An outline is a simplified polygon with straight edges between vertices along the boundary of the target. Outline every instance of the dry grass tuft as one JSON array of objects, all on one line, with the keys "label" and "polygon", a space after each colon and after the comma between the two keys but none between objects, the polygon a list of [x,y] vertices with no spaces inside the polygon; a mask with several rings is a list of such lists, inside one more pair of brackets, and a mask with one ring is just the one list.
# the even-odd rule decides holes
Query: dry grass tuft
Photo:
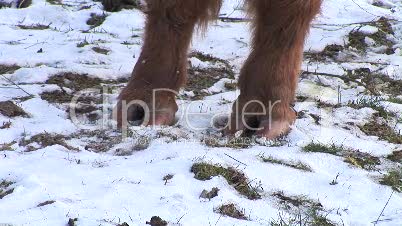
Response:
[{"label": "dry grass tuft", "polygon": [[245,175],[245,174],[231,167],[225,168],[221,166],[213,165],[206,163],[195,163],[191,168],[191,172],[195,174],[195,178],[202,181],[209,180],[216,176],[221,176],[226,179],[229,184],[235,188],[238,192],[246,197],[251,200],[261,199],[261,196],[254,187],[250,186],[250,181]]}]

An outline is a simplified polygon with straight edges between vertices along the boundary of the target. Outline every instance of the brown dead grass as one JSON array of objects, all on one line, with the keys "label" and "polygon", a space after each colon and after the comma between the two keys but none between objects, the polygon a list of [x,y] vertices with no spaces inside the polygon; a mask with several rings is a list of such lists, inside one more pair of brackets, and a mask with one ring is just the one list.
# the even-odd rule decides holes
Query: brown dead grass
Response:
[{"label": "brown dead grass", "polygon": [[202,181],[209,180],[216,176],[221,176],[226,179],[229,184],[235,188],[238,192],[246,197],[251,200],[261,199],[261,195],[256,191],[258,190],[250,185],[250,181],[245,174],[231,167],[227,168],[221,167],[223,166],[214,165],[206,163],[195,163],[191,168],[191,172],[195,174],[195,178]]},{"label": "brown dead grass", "polygon": [[248,220],[248,219],[245,214],[245,212],[243,209],[239,209],[235,204],[232,203],[228,204],[222,205],[215,209],[215,213],[216,212],[224,216],[242,220]]},{"label": "brown dead grass", "polygon": [[14,102],[10,101],[3,101],[5,102],[0,102],[0,114],[4,115],[4,116],[13,118],[14,117],[28,117],[28,115],[21,107],[17,106]]},{"label": "brown dead grass", "polygon": [[[45,132],[46,133],[41,133],[33,136],[29,139],[22,139],[19,144],[21,146],[26,146],[28,150],[29,151],[33,151],[55,145],[59,145],[64,147],[70,150],[74,150],[77,151],[77,149],[73,147],[72,147],[66,143],[67,137],[59,134],[53,134]],[[36,143],[40,145],[40,148],[37,148],[31,145],[29,145],[33,143]]]}]

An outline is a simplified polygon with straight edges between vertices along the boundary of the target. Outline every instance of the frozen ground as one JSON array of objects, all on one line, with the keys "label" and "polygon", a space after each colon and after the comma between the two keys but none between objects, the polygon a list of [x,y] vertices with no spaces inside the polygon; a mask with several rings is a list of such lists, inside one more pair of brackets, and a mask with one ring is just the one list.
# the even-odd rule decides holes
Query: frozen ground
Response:
[{"label": "frozen ground", "polygon": [[[75,225],[143,225],[157,215],[171,225],[375,225],[402,226],[402,64],[402,2],[398,0],[326,0],[321,14],[315,21],[305,48],[305,59],[299,85],[296,109],[300,116],[291,133],[283,139],[273,142],[258,140],[225,143],[210,123],[214,115],[228,113],[232,102],[236,98],[235,83],[232,74],[236,76],[249,50],[249,26],[243,21],[224,20],[212,25],[205,35],[195,37],[192,44],[190,86],[196,91],[183,90],[180,96],[180,109],[191,113],[186,120],[182,118],[176,126],[168,128],[131,128],[126,139],[120,140],[121,135],[106,121],[119,90],[124,86],[139,55],[142,41],[144,15],[136,9],[110,13],[103,11],[100,2],[68,0],[33,0],[31,7],[20,9],[7,7],[11,1],[0,0],[6,7],[0,8],[0,222],[15,225]],[[80,124],[71,118],[69,101],[74,93],[83,89],[102,87],[106,101],[103,105],[99,90],[86,91],[79,100],[77,113]],[[238,0],[226,0],[221,17],[245,18]],[[215,187],[219,189],[218,196],[211,199],[200,198],[201,192]],[[211,180],[203,180],[203,172]],[[229,207],[237,207],[237,213]],[[201,166],[205,171],[197,172]]]}]

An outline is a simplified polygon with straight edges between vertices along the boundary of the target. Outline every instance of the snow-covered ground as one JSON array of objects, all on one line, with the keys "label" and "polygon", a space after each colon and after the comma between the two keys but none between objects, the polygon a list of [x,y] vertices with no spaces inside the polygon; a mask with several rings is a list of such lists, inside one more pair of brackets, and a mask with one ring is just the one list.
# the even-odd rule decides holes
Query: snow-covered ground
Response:
[{"label": "snow-covered ground", "polygon": [[[283,217],[285,222],[297,216],[315,219],[318,215],[334,225],[379,225],[402,226],[402,178],[401,158],[391,161],[389,155],[402,152],[402,84],[402,29],[402,2],[398,0],[325,0],[322,12],[315,21],[305,48],[306,54],[295,108],[299,113],[299,118],[290,134],[284,139],[274,142],[254,141],[247,147],[238,148],[204,142],[221,136],[210,124],[215,115],[229,113],[232,101],[236,99],[237,92],[229,89],[226,84],[235,81],[225,77],[212,86],[200,91],[204,93],[201,100],[187,97],[195,94],[186,90],[181,93],[178,125],[166,128],[131,128],[127,139],[119,140],[120,134],[101,118],[108,117],[117,95],[130,75],[141,49],[144,20],[142,12],[136,9],[110,13],[104,11],[100,2],[71,0],[55,1],[33,0],[32,6],[22,9],[4,7],[0,9],[0,102],[11,100],[28,115],[12,117],[0,113],[0,222],[15,225],[66,225],[69,220],[77,218],[75,225],[91,226],[96,225],[143,225],[155,215],[174,225],[269,225]],[[249,50],[250,30],[246,22],[220,21],[211,25],[206,34],[195,36],[191,50],[221,59],[218,63],[207,61],[195,53],[189,60],[196,70],[226,67],[228,62],[237,76]],[[205,181],[197,180],[190,170],[196,162],[234,168],[248,177],[248,187],[259,193],[260,199],[252,200],[239,193],[231,182],[220,176]],[[101,105],[97,91],[87,92],[85,97],[96,102],[95,109],[81,112],[77,118],[88,123],[78,123],[68,114],[69,105],[58,95],[67,96],[91,84],[91,78],[99,78],[104,81],[94,82],[95,88],[106,87],[103,94],[106,101]],[[221,15],[233,18],[246,18],[239,0],[225,0]],[[222,205],[234,203],[248,219],[242,220],[222,215],[218,210]],[[93,13],[106,16],[99,26],[91,26],[86,23]],[[220,189],[218,196],[210,200],[200,198],[202,190]],[[401,172],[392,186],[382,185],[389,172]],[[324,148],[336,147],[342,149],[341,154],[321,153]],[[335,55],[325,47],[335,44],[343,48]],[[307,152],[305,146],[319,144],[318,152]],[[65,75],[71,73],[73,78],[63,77],[55,82],[53,75]],[[364,68],[370,68],[368,77],[359,77]],[[381,21],[382,16],[391,24],[392,32]],[[369,167],[359,161],[376,159]],[[301,170],[293,164],[298,162],[309,169]],[[363,44],[363,50],[357,45],[355,35]],[[390,130],[385,136],[379,124]],[[370,79],[372,74],[385,76],[389,81],[383,77]],[[321,223],[310,222],[306,225],[325,225]],[[84,76],[83,82],[73,76]],[[373,98],[373,89],[378,98]]]}]

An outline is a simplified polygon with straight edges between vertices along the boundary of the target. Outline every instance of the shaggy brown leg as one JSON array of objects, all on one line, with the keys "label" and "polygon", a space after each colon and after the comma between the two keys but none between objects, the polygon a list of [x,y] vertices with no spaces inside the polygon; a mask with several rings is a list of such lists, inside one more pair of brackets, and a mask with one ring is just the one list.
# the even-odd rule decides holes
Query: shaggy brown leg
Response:
[{"label": "shaggy brown leg", "polygon": [[296,117],[295,113],[290,107],[294,100],[300,66],[302,61],[303,45],[310,26],[311,21],[320,10],[321,0],[253,0],[249,2],[250,13],[255,16],[254,21],[254,34],[251,53],[244,66],[241,71],[239,82],[241,93],[237,101],[234,105],[229,127],[227,132],[232,134],[239,130],[250,130],[257,134],[268,138],[273,139],[289,131],[290,127],[294,122]]},{"label": "shaggy brown leg", "polygon": [[[147,19],[145,31],[144,43],[141,54],[132,74],[132,77],[127,86],[122,92],[119,97],[119,102],[116,108],[118,127],[126,126],[128,121],[136,121],[146,125],[166,125],[173,124],[175,114],[178,108],[175,100],[176,92],[183,86],[186,80],[187,58],[187,53],[194,28],[196,24],[206,25],[207,21],[218,14],[221,2],[216,0],[146,0],[147,5],[146,8]],[[167,89],[172,91],[157,91],[161,89]],[[138,104],[133,104],[135,100]]]}]

